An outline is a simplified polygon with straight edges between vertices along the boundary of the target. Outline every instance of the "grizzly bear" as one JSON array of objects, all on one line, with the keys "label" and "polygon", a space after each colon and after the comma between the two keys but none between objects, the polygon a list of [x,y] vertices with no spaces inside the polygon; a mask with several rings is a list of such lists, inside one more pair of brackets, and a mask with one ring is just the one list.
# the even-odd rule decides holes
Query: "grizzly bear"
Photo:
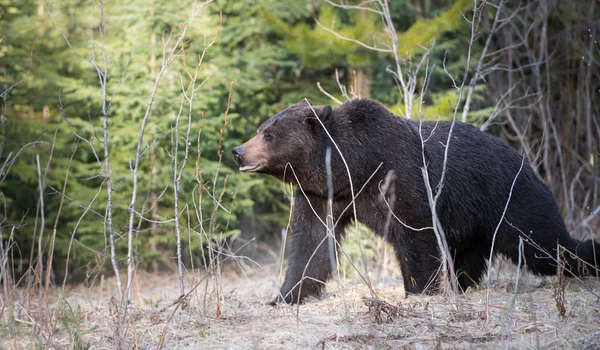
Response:
[{"label": "grizzly bear", "polygon": [[[504,255],[516,263],[519,259],[519,240],[523,239],[522,264],[535,274],[550,275],[557,273],[557,245],[572,253],[565,253],[562,267],[565,275],[581,275],[592,269],[600,258],[600,245],[593,241],[583,242],[570,237],[552,193],[528,164],[523,164],[523,157],[506,143],[467,124],[444,121],[420,121],[397,116],[375,101],[360,99],[347,102],[336,108],[311,106],[309,100],[303,100],[272,117],[260,126],[255,136],[244,144],[232,150],[240,171],[268,174],[296,186],[293,204],[292,243],[285,280],[278,296],[273,302],[297,303],[309,296],[318,296],[336,266],[330,262],[331,252],[327,236],[328,194],[332,197],[332,210],[335,238],[339,241],[349,223],[355,218],[393,245],[403,276],[405,291],[410,294],[439,292],[439,275],[441,256],[432,222],[432,215],[425,186],[423,169],[426,165],[433,196],[441,190],[435,209],[445,234],[459,286],[464,290],[478,282],[486,269],[493,239],[493,253]],[[447,145],[447,160],[443,183],[439,184],[443,171]],[[330,173],[327,169],[326,153],[330,148]]]}]

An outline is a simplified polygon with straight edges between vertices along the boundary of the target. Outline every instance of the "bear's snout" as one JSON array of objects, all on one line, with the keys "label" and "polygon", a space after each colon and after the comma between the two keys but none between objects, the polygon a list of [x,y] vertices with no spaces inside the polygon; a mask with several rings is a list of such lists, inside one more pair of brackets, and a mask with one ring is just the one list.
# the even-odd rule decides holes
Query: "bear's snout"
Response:
[{"label": "bear's snout", "polygon": [[240,166],[239,170],[243,172],[258,172],[266,165],[267,159],[264,150],[264,143],[260,142],[260,138],[254,137],[243,145],[233,148],[232,153],[236,163]]},{"label": "bear's snout", "polygon": [[240,166],[242,163],[242,157],[244,153],[242,146],[239,146],[234,148],[233,147],[232,152],[235,160]]}]

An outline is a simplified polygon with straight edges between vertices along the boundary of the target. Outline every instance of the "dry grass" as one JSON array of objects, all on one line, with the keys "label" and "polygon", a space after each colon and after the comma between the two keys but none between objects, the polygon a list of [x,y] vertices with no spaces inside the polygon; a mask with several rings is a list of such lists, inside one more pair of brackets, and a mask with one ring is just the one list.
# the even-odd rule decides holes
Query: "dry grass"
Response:
[{"label": "dry grass", "polygon": [[[401,280],[396,278],[382,278],[373,284],[381,300],[369,299],[368,287],[352,279],[330,283],[324,296],[299,307],[271,307],[263,305],[275,295],[274,281],[261,269],[232,270],[224,273],[219,318],[212,277],[207,290],[202,283],[182,310],[159,310],[177,298],[179,292],[177,275],[152,275],[139,273],[139,298],[131,309],[131,325],[125,333],[129,337],[121,343],[123,348],[155,349],[165,331],[164,348],[174,349],[219,348],[243,349],[247,348],[276,349],[366,348],[370,349],[513,348],[517,349],[538,348],[600,348],[600,303],[591,291],[600,289],[596,280],[581,281],[567,280],[564,291],[565,318],[560,317],[555,298],[555,277],[546,279],[525,275],[521,275],[520,290],[515,295],[511,272],[516,268],[510,265],[494,272],[495,279],[490,293],[489,320],[485,320],[485,292],[483,288],[468,292],[452,303],[442,296],[414,296],[404,299]],[[25,290],[17,290],[15,295],[16,339],[12,338],[10,325],[3,324],[0,329],[0,349],[19,348],[115,348],[112,332],[114,325],[111,316],[111,291],[116,290],[114,278],[89,288],[79,284],[66,293],[65,301],[51,303],[60,316],[50,340],[35,335],[36,313],[35,306],[26,306]]]}]

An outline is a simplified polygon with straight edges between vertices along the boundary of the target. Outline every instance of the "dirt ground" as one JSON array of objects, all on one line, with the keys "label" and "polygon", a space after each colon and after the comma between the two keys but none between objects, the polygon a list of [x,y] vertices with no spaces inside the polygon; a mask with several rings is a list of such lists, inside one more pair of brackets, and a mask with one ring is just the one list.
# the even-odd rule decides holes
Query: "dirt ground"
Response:
[{"label": "dirt ground", "polygon": [[[201,283],[183,308],[167,307],[179,294],[179,284],[175,274],[154,275],[139,273],[132,297],[129,325],[118,342],[115,336],[116,320],[111,295],[116,289],[115,280],[97,281],[91,289],[82,285],[74,287],[65,294],[65,301],[57,301],[58,291],[51,299],[48,323],[43,325],[35,301],[38,296],[28,296],[23,289],[15,290],[13,301],[16,324],[6,324],[8,309],[4,300],[0,348],[111,349],[117,348],[130,349],[155,349],[160,344],[166,349],[483,349],[509,348],[600,349],[600,282],[593,280],[582,281],[566,280],[562,295],[556,278],[541,278],[522,273],[519,280],[519,290],[515,293],[514,265],[501,274],[496,274],[489,292],[489,308],[486,316],[487,290],[485,286],[454,298],[441,296],[412,296],[405,299],[401,279],[397,276],[373,278],[372,285],[380,300],[374,300],[363,280],[349,279],[332,280],[321,300],[314,299],[299,307],[273,307],[264,305],[275,295],[278,280],[268,268],[229,268],[218,281],[213,275],[209,284]],[[192,279],[186,280],[186,292],[196,283]],[[564,304],[563,317],[556,301],[560,305]],[[188,273],[198,279],[204,275]],[[46,330],[39,333],[36,327]]]}]

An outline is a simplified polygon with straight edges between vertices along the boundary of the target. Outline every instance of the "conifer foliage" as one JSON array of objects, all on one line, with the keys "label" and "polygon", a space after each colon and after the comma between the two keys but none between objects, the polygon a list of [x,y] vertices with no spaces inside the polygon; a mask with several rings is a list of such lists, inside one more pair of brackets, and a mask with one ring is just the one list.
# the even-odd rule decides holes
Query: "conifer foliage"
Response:
[{"label": "conifer foliage", "polygon": [[[377,14],[340,8],[330,1],[215,0],[206,4],[193,20],[181,42],[177,41],[197,2],[149,0],[50,3],[42,0],[0,0],[0,71],[1,79],[0,162],[0,227],[4,249],[10,250],[10,269],[24,275],[28,268],[50,271],[52,277],[91,276],[109,269],[112,253],[118,269],[128,267],[129,241],[133,239],[135,268],[173,268],[172,258],[179,249],[186,267],[206,264],[207,249],[241,233],[249,237],[272,237],[287,225],[289,191],[270,178],[239,174],[228,150],[253,134],[260,123],[283,108],[307,96],[316,104],[334,103],[322,90],[341,100],[346,96],[376,98],[398,114],[404,114],[404,102],[389,67],[394,65],[394,55],[380,49],[386,30]],[[424,101],[408,118],[452,119],[456,102],[463,111],[454,82],[466,71],[472,78],[466,84],[472,91],[464,120],[512,141],[544,177],[563,203],[570,228],[586,231],[587,218],[600,204],[599,162],[600,120],[598,22],[599,6],[583,1],[555,5],[539,2],[525,6],[515,1],[478,2],[477,32],[468,58],[473,1],[424,1],[396,0],[388,2],[403,64],[409,72],[427,54],[428,78],[419,80],[414,102]],[[140,152],[137,180],[133,178],[138,145]],[[174,44],[173,62],[163,67]],[[177,232],[184,246],[177,249]]]}]

